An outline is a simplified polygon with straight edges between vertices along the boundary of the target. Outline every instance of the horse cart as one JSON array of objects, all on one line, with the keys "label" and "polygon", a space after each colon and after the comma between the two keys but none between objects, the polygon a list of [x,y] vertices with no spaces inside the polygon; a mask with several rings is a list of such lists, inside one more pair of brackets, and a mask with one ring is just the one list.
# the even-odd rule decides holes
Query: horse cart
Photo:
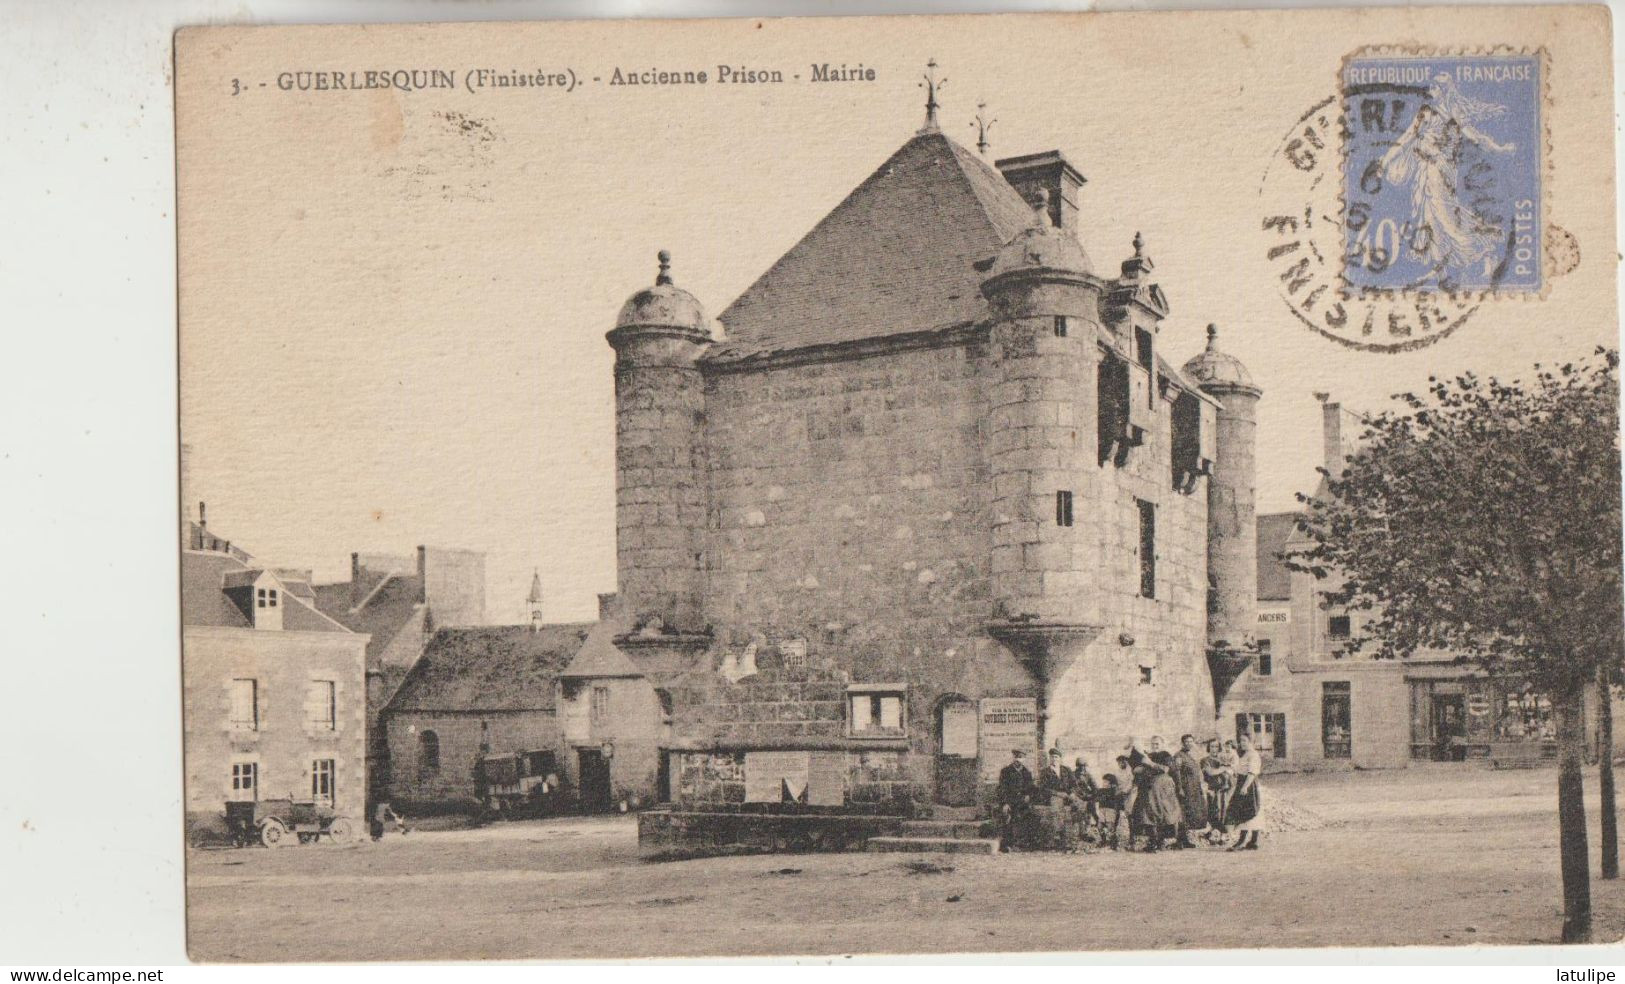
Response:
[{"label": "horse cart", "polygon": [[292,843],[296,837],[298,843],[313,843],[324,837],[335,843],[348,842],[355,834],[355,824],[350,818],[340,815],[327,803],[281,799],[249,802],[226,802],[225,807],[227,826],[233,842],[239,846],[248,846],[256,842],[270,849]]}]

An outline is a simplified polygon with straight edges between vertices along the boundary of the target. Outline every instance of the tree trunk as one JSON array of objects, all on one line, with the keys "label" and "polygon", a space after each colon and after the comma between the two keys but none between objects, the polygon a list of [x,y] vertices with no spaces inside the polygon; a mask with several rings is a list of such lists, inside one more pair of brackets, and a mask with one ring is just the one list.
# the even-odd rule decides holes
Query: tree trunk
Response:
[{"label": "tree trunk", "polygon": [[1558,778],[1558,810],[1563,900],[1562,943],[1590,943],[1592,935],[1589,872],[1589,855],[1582,781],[1585,740],[1583,705],[1584,686],[1575,686],[1553,699],[1560,753],[1560,768]]},{"label": "tree trunk", "polygon": [[1619,873],[1616,803],[1613,767],[1613,727],[1611,702],[1610,669],[1607,665],[1599,666],[1597,678],[1598,722],[1598,762],[1600,785],[1601,833],[1601,874],[1603,879],[1618,879]]}]

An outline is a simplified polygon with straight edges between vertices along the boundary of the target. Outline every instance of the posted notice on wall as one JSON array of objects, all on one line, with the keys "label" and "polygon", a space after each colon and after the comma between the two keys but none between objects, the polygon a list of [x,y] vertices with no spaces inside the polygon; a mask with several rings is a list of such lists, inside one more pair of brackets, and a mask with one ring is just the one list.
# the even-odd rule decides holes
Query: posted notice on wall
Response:
[{"label": "posted notice on wall", "polygon": [[996,782],[999,772],[1010,758],[1011,751],[1019,748],[1030,754],[1036,751],[1038,744],[1038,711],[1036,698],[987,698],[980,701],[980,765],[983,781]]}]

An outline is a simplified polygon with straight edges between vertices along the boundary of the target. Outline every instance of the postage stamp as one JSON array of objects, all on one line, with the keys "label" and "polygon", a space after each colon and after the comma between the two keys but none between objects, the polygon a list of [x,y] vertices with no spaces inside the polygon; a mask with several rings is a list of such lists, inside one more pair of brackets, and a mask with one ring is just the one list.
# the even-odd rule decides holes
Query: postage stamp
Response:
[{"label": "postage stamp", "polygon": [[1342,78],[1347,127],[1342,173],[1344,208],[1344,273],[1349,287],[1425,291],[1483,291],[1538,294],[1545,284],[1542,258],[1544,126],[1542,100],[1545,66],[1541,52],[1454,53],[1394,52],[1367,49],[1346,59]]}]

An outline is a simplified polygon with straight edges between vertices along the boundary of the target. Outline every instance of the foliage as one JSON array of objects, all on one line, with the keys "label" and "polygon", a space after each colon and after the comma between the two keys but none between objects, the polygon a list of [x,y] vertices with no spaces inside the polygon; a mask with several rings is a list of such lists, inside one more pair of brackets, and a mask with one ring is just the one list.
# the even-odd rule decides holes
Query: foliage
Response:
[{"label": "foliage", "polygon": [[1552,368],[1535,367],[1534,382],[1505,382],[1468,373],[1451,379],[1432,378],[1426,394],[1397,396],[1400,407],[1367,419],[1363,442],[1340,476],[1327,473],[1299,523],[1312,544],[1288,559],[1289,566],[1327,579],[1327,602],[1361,613],[1363,624],[1350,644],[1382,658],[1445,651],[1498,675],[1525,679],[1549,694],[1573,694],[1593,679],[1598,665],[1620,666],[1625,609],[1622,605],[1618,351],[1598,349],[1593,358]]}]

